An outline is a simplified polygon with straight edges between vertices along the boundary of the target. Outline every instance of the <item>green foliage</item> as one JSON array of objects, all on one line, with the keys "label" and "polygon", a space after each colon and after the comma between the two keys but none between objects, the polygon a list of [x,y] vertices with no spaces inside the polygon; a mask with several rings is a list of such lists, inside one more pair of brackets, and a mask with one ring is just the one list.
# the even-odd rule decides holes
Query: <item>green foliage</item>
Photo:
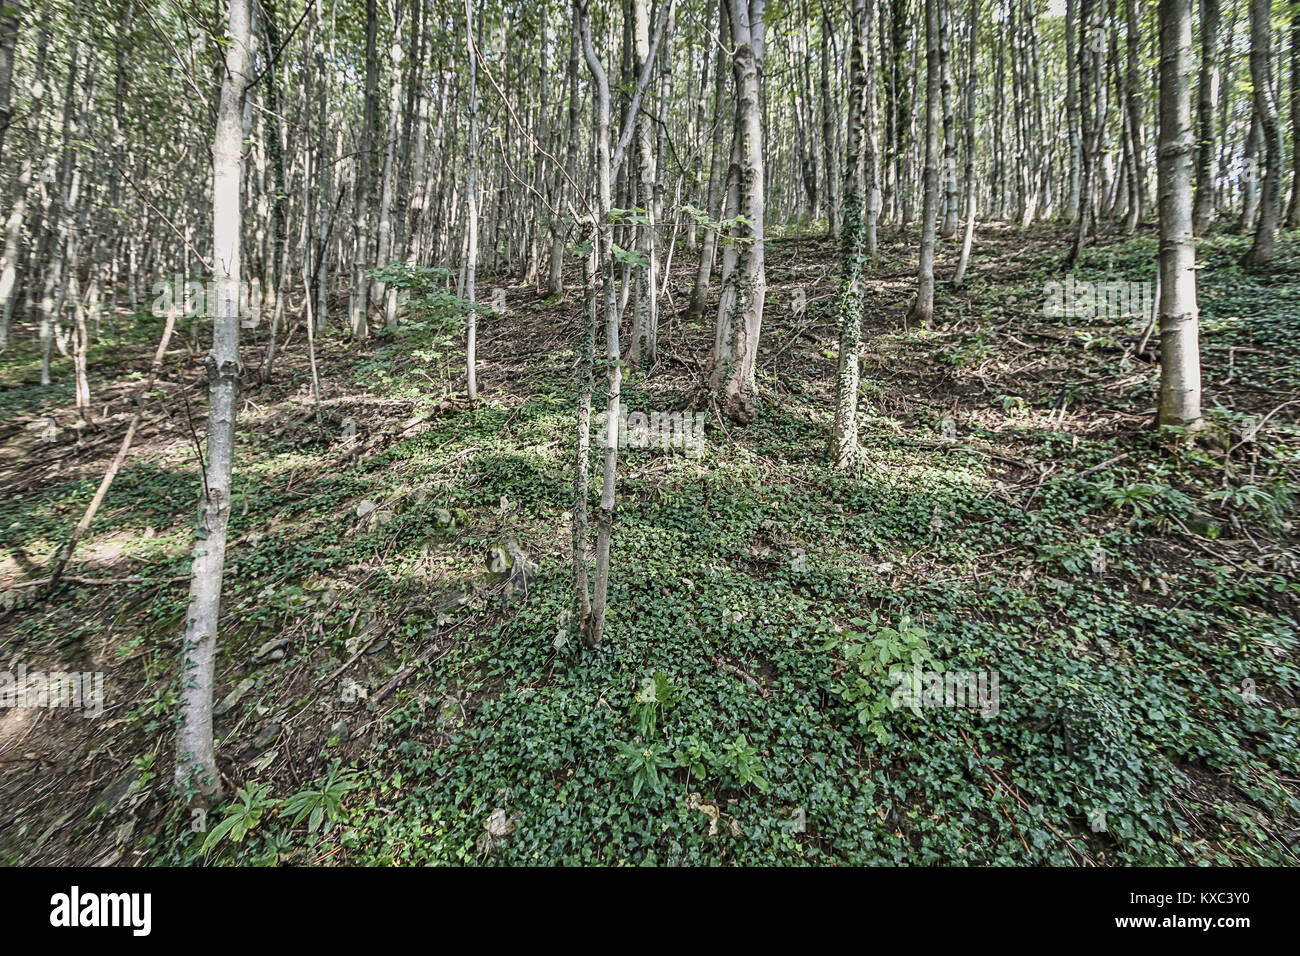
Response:
[{"label": "green foliage", "polygon": [[770,787],[770,783],[761,773],[761,764],[757,748],[751,746],[745,735],[739,734],[734,741],[723,744],[722,753],[717,757],[715,765],[720,772],[730,777],[735,787],[742,788],[752,785],[761,793],[766,793]]},{"label": "green foliage", "polygon": [[[831,690],[845,701],[856,715],[858,722],[883,745],[889,743],[890,733],[883,718],[891,708],[891,693],[894,686],[915,667],[943,671],[942,665],[935,661],[928,645],[929,633],[904,614],[895,627],[883,625],[874,612],[869,619],[855,618],[852,622],[856,630],[846,630],[833,635],[825,642],[825,649],[839,651],[847,671],[844,677],[832,683]],[[912,707],[919,714],[919,704],[913,700]]]},{"label": "green foliage", "polygon": [[754,242],[754,237],[737,233],[741,226],[747,227],[751,224],[749,219],[742,215],[729,218],[715,219],[706,212],[690,204],[682,204],[682,211],[700,226],[718,233],[721,240],[725,243],[743,243]]},{"label": "green foliage", "polygon": [[[734,430],[699,462],[682,459],[621,473],[607,638],[599,654],[554,641],[573,594],[560,560],[543,562],[525,598],[505,607],[482,589],[483,554],[510,533],[532,554],[562,553],[572,489],[572,349],[533,355],[511,401],[436,411],[428,367],[410,353],[438,347],[408,312],[398,330],[365,346],[350,368],[367,386],[354,407],[387,402],[426,420],[370,454],[346,459],[335,434],[273,404],[241,426],[219,671],[246,668],[253,650],[274,635],[295,634],[288,661],[260,669],[258,693],[241,706],[299,708],[303,700],[278,700],[288,673],[330,674],[382,627],[385,638],[354,665],[386,675],[424,650],[440,617],[457,632],[394,696],[358,773],[315,782],[281,802],[243,790],[207,852],[240,862],[317,861],[376,864],[1074,864],[1193,865],[1293,863],[1285,834],[1300,827],[1296,583],[1286,564],[1297,436],[1285,410],[1251,431],[1300,378],[1290,278],[1231,279],[1242,237],[1213,235],[1198,243],[1211,267],[1199,272],[1209,382],[1229,375],[1226,347],[1244,345],[1219,396],[1234,403],[1222,429],[1255,439],[1229,456],[1145,432],[1156,372],[1098,349],[1084,353],[1066,327],[1031,340],[1013,317],[1042,326],[1039,271],[1060,260],[1055,247],[1017,244],[1017,282],[1001,282],[994,264],[967,287],[970,320],[924,336],[889,335],[890,317],[868,309],[865,349],[884,350],[891,368],[878,411],[862,414],[866,468],[842,475],[824,464],[828,380],[801,376],[753,425]],[[148,688],[121,712],[135,739],[157,742],[174,707],[172,647],[186,616],[185,572],[198,470],[191,455],[142,445],[122,470],[87,544],[121,540],[133,580],[111,589],[72,587],[40,608],[7,616],[7,636],[25,651],[99,640],[111,625],[126,685]],[[943,659],[945,670],[996,668],[1003,680],[997,717],[952,708],[877,712],[886,745],[858,717],[888,698],[890,673],[913,667],[910,644]],[[0,497],[0,526],[13,553],[46,554],[93,494],[97,478],[54,475]],[[1257,531],[1277,516],[1277,541],[1220,541],[1214,549],[1249,558],[1239,570],[1193,548],[1180,528],[1200,510]],[[34,350],[20,340],[3,355],[5,408],[33,415],[68,399],[33,383]],[[933,448],[933,423],[949,412],[936,370],[962,394],[962,444]],[[1149,267],[1153,239],[1149,230],[1107,252],[1118,274]],[[679,383],[664,369],[629,386],[633,408],[664,399]],[[152,844],[164,862],[195,862],[209,836]],[[494,810],[505,807],[516,829],[485,853],[478,841]],[[358,522],[356,503],[378,501],[387,522]],[[659,664],[669,674],[644,703],[634,697]],[[778,279],[789,245],[770,244],[771,284]],[[806,814],[807,831],[791,832],[791,808]],[[728,817],[715,833],[701,803]],[[1280,237],[1282,261],[1294,261],[1294,241]],[[1036,350],[1005,344],[1000,325]],[[1046,416],[1068,399],[1064,427]]]},{"label": "green foliage", "polygon": [[1208,494],[1205,500],[1259,520],[1269,530],[1277,534],[1288,530],[1287,517],[1293,506],[1293,496],[1291,490],[1283,481],[1253,483],[1249,482],[1238,485],[1230,485]]},{"label": "green foliage", "polygon": [[656,670],[651,677],[644,678],[630,706],[630,713],[636,726],[638,735],[644,740],[649,740],[654,737],[663,713],[674,704],[679,693],[662,670]]},{"label": "green foliage", "polygon": [[632,795],[634,800],[645,786],[662,797],[665,792],[665,780],[660,771],[673,766],[673,760],[659,745],[649,744],[629,744],[620,742],[615,745],[625,761],[623,772],[632,779]]},{"label": "green foliage", "polygon": [[302,790],[286,799],[281,812],[288,817],[289,826],[296,826],[306,818],[308,825],[308,833],[315,834],[324,822],[335,823],[343,817],[342,800],[347,793],[362,785],[357,771],[345,770],[336,767],[331,769],[319,786]]},{"label": "green foliage", "polygon": [[200,849],[201,855],[205,855],[225,839],[237,845],[241,843],[249,832],[257,828],[266,812],[278,806],[281,802],[271,796],[272,788],[268,783],[252,782],[236,791],[235,801],[226,810],[223,819],[209,831]]},{"label": "green foliage", "polygon": [[645,253],[638,250],[624,250],[616,244],[612,244],[612,255],[615,261],[631,266],[643,268],[649,266],[649,260]]},{"label": "green foliage", "polygon": [[1121,483],[1111,477],[1097,485],[1097,493],[1101,499],[1114,509],[1129,515],[1130,522],[1136,526],[1152,525],[1162,529],[1168,527],[1169,521],[1184,518],[1192,506],[1191,500],[1187,495],[1170,485],[1154,482],[1133,482]]}]

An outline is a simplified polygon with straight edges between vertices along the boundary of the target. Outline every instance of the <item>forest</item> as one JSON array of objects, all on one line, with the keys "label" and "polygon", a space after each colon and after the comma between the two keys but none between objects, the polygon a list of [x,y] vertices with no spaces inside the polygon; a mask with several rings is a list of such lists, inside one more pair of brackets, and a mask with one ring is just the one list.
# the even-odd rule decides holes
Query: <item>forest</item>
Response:
[{"label": "forest", "polygon": [[25,0],[0,0],[0,858],[4,866],[1294,866],[1300,863],[1300,0]]}]

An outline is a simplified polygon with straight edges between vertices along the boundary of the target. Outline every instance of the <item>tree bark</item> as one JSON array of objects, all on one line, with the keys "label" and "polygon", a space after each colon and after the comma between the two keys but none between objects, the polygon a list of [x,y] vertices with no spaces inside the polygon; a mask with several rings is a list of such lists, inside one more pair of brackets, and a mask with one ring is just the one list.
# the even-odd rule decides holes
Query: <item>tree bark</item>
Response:
[{"label": "tree bark", "polygon": [[935,282],[934,269],[938,191],[938,117],[940,90],[940,78],[937,0],[925,0],[926,34],[926,109],[925,113],[926,135],[924,170],[922,229],[919,257],[917,293],[908,316],[909,323],[928,328],[933,320]]},{"label": "tree bark", "polygon": [[1215,207],[1214,159],[1215,155],[1215,122],[1218,105],[1220,77],[1217,50],[1220,15],[1219,0],[1200,0],[1200,65],[1197,100],[1198,149],[1196,168],[1196,189],[1194,199],[1194,230],[1197,235],[1203,235],[1214,217]]},{"label": "tree bark", "polygon": [[1065,57],[1067,65],[1067,86],[1066,111],[1069,140],[1069,156],[1068,160],[1069,188],[1066,210],[1067,221],[1074,222],[1080,214],[1082,153],[1080,127],[1081,117],[1079,102],[1079,62],[1076,52],[1078,48],[1078,0],[1066,0],[1065,25]]},{"label": "tree bark", "polygon": [[943,130],[942,182],[943,190],[943,214],[938,236],[945,239],[955,237],[958,220],[958,198],[956,130],[954,116],[951,70],[951,18],[947,0],[936,0],[938,5],[940,82]]},{"label": "tree bark", "polygon": [[[721,207],[727,174],[727,126],[721,119],[727,72],[727,58],[721,49],[715,53],[714,113],[709,180],[704,213],[709,217],[722,215]],[[706,227],[701,243],[699,264],[691,298],[690,314],[694,319],[703,315],[716,256],[719,230]],[[726,11],[727,0],[719,0],[719,43],[726,44],[729,38],[729,18]]]},{"label": "tree bark", "polygon": [[959,262],[952,281],[954,289],[963,286],[973,244],[976,211],[975,166],[976,128],[975,95],[977,84],[976,61],[980,0],[970,0],[970,7],[968,31],[968,60],[965,117],[966,126],[964,183],[965,227]]},{"label": "tree bark", "polygon": [[1246,267],[1262,267],[1272,260],[1279,212],[1281,180],[1281,148],[1278,112],[1273,86],[1271,27],[1271,0],[1250,0],[1251,35],[1252,39],[1250,58],[1254,110],[1263,140],[1265,171],[1261,189],[1259,214],[1252,246],[1241,260]]},{"label": "tree bark", "polygon": [[858,455],[857,412],[859,381],[859,352],[863,309],[863,267],[865,252],[865,221],[863,205],[865,190],[862,156],[864,101],[868,93],[864,62],[869,36],[866,29],[868,0],[853,0],[851,10],[850,75],[841,235],[841,281],[838,324],[839,350],[836,380],[836,398],[833,437],[833,454],[837,468],[848,468],[856,462]]},{"label": "tree bark", "polygon": [[1194,236],[1192,218],[1192,169],[1196,143],[1191,121],[1190,82],[1192,67],[1192,0],[1159,0],[1160,59],[1160,143],[1158,155],[1158,191],[1160,243],[1160,293],[1159,314],[1161,361],[1159,423],[1163,425],[1192,425],[1201,418],[1201,394]]},{"label": "tree bark", "polygon": [[753,421],[758,415],[755,373],[766,286],[764,261],[765,173],[760,105],[760,81],[764,52],[764,0],[727,0],[733,46],[733,70],[736,86],[734,174],[741,216],[730,237],[727,256],[735,263],[724,279],[719,308],[710,383],[729,417],[744,424]]},{"label": "tree bark", "polygon": [[1300,229],[1300,0],[1292,0],[1291,7],[1290,51],[1290,112],[1292,151],[1292,184],[1291,195],[1285,220],[1288,229]]},{"label": "tree bark", "polygon": [[[658,271],[654,193],[656,184],[655,159],[653,148],[654,132],[650,116],[643,114],[633,118],[637,126],[636,136],[637,206],[634,226],[635,248],[646,261],[633,267],[634,291],[632,338],[628,359],[630,367],[648,370],[657,358],[658,316],[657,287]],[[640,76],[646,67],[650,52],[650,20],[647,0],[632,0],[635,53],[634,64],[635,75]]]},{"label": "tree bark", "polygon": [[476,354],[477,324],[477,311],[474,307],[476,299],[476,276],[478,260],[479,221],[478,198],[478,116],[477,61],[472,0],[465,0],[466,34],[466,48],[469,60],[469,98],[468,169],[466,189],[466,221],[467,237],[464,296],[470,304],[467,314],[467,344],[466,349],[467,395],[471,402],[477,401]]},{"label": "tree bark", "polygon": [[212,727],[212,707],[220,601],[230,509],[238,392],[242,369],[239,357],[239,308],[241,217],[242,118],[248,79],[246,75],[251,38],[249,0],[230,0],[225,58],[213,148],[213,342],[207,364],[209,391],[207,465],[203,467],[203,491],[193,553],[188,617],[182,651],[180,709],[175,778],[184,799],[206,803],[219,799],[222,788],[215,761]]}]

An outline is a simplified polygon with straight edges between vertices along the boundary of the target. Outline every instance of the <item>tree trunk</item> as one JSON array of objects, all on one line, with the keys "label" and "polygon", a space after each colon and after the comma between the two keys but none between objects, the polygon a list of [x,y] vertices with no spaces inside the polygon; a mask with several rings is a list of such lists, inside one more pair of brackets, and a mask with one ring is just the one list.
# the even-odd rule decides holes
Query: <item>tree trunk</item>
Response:
[{"label": "tree trunk", "polygon": [[15,2],[0,6],[0,168],[3,168],[5,136],[12,121],[11,100],[12,75],[16,49],[21,5]]},{"label": "tree trunk", "polygon": [[1159,0],[1160,59],[1160,143],[1158,157],[1158,194],[1160,241],[1160,306],[1161,375],[1159,421],[1161,425],[1191,425],[1201,418],[1201,394],[1194,236],[1192,218],[1192,169],[1196,143],[1191,121],[1190,82],[1192,67],[1192,0]]},{"label": "tree trunk", "polygon": [[210,398],[207,443],[207,464],[203,467],[203,490],[193,555],[188,616],[182,653],[180,719],[177,741],[175,778],[184,799],[199,802],[219,800],[221,784],[215,761],[212,727],[212,701],[215,676],[217,632],[231,498],[238,388],[240,383],[239,330],[242,118],[248,78],[246,74],[251,38],[249,0],[230,0],[225,60],[213,147],[213,345],[207,364]]},{"label": "tree trunk", "polygon": [[477,398],[476,359],[477,311],[473,306],[476,300],[476,273],[477,269],[479,220],[478,214],[478,124],[477,60],[472,6],[472,0],[465,0],[466,28],[466,47],[469,60],[469,112],[468,169],[466,190],[467,240],[464,296],[471,306],[467,312],[467,344],[466,361],[468,398],[473,403]]},{"label": "tree trunk", "polygon": [[862,49],[864,76],[863,111],[863,129],[864,219],[863,252],[868,261],[874,260],[877,254],[877,227],[882,204],[881,199],[879,159],[877,144],[875,94],[877,74],[873,68],[874,56],[875,0],[867,0],[863,15],[863,32]]},{"label": "tree trunk", "polygon": [[1250,0],[1251,33],[1252,39],[1250,58],[1254,110],[1263,139],[1265,170],[1260,198],[1260,208],[1253,244],[1241,261],[1245,267],[1261,267],[1272,261],[1279,210],[1282,164],[1278,110],[1274,95],[1271,45],[1271,0]]},{"label": "tree trunk", "polygon": [[938,189],[938,141],[940,78],[937,0],[925,0],[926,34],[926,106],[925,117],[926,131],[922,227],[918,273],[918,290],[908,316],[909,323],[928,328],[933,320],[935,282],[934,269]]},{"label": "tree trunk", "polygon": [[833,454],[837,468],[846,468],[854,464],[858,456],[857,411],[859,380],[859,352],[863,307],[862,275],[865,251],[864,182],[862,155],[864,101],[868,93],[864,62],[869,37],[866,26],[868,0],[852,0],[850,55],[850,74],[841,235],[841,281],[838,325],[839,339],[833,443]]},{"label": "tree trunk", "polygon": [[[822,14],[822,41],[820,79],[822,114],[822,144],[824,164],[824,180],[827,185],[826,203],[828,236],[834,237],[838,232],[841,199],[837,185],[838,179],[835,163],[835,107],[832,100],[830,69],[833,60],[832,49],[834,29],[827,4],[823,3]],[[731,0],[721,0],[730,7]]]},{"label": "tree trunk", "polygon": [[1215,122],[1218,105],[1220,79],[1217,47],[1220,16],[1219,0],[1200,0],[1200,64],[1197,105],[1198,145],[1196,169],[1197,175],[1194,202],[1194,227],[1196,235],[1203,235],[1214,216],[1215,208],[1214,158],[1215,154]]},{"label": "tree trunk", "polygon": [[368,318],[370,281],[365,275],[371,252],[370,228],[373,186],[373,162],[378,72],[376,48],[377,15],[375,0],[366,0],[365,56],[366,60],[363,113],[363,123],[358,150],[358,161],[354,194],[356,241],[352,266],[352,286],[350,304],[350,329],[354,340],[363,340],[369,336]]},{"label": "tree trunk", "polygon": [[946,240],[956,235],[958,217],[958,192],[956,147],[951,70],[951,19],[947,0],[937,0],[939,23],[939,53],[943,135],[942,181],[943,191],[943,216],[938,235]]},{"label": "tree trunk", "polygon": [[1292,0],[1291,9],[1290,53],[1290,112],[1292,151],[1292,184],[1291,195],[1285,221],[1287,229],[1300,229],[1300,0]]},{"label": "tree trunk", "polygon": [[980,0],[970,0],[968,39],[968,61],[965,112],[966,131],[965,140],[965,167],[964,171],[965,225],[961,254],[952,282],[954,288],[959,288],[963,285],[972,249],[976,209],[975,168],[976,127],[975,96],[977,84],[976,61],[978,34],[978,19]]},{"label": "tree trunk", "polygon": [[[706,217],[721,216],[721,207],[727,174],[726,153],[728,140],[725,135],[726,124],[722,122],[723,98],[726,87],[727,59],[720,49],[715,55],[714,116],[709,179],[705,209]],[[704,312],[717,249],[718,229],[706,227],[701,244],[699,264],[691,298],[690,315],[698,319]],[[719,35],[721,43],[726,45],[729,38],[729,17],[726,11],[727,0],[719,0]]]},{"label": "tree trunk", "polygon": [[1142,74],[1140,58],[1140,19],[1138,11],[1138,0],[1125,0],[1126,10],[1126,75],[1124,81],[1126,101],[1122,106],[1126,108],[1131,139],[1131,171],[1134,178],[1134,194],[1131,198],[1134,225],[1141,221],[1148,206],[1147,185],[1146,144],[1144,133],[1144,107],[1142,93]]},{"label": "tree trunk", "polygon": [[[608,598],[610,548],[615,507],[622,371],[619,336],[619,313],[613,254],[613,233],[609,215],[612,204],[613,171],[610,144],[610,92],[606,73],[600,63],[591,40],[587,0],[575,0],[586,58],[596,92],[596,130],[597,200],[595,232],[592,255],[597,257],[603,288],[607,367],[607,397],[602,484],[597,523],[596,577],[590,615],[584,622],[584,643],[589,648],[598,647],[603,637]],[[636,102],[629,106],[628,117],[634,119]],[[594,271],[588,266],[589,279]]]},{"label": "tree trunk", "polygon": [[752,422],[758,415],[755,373],[766,286],[764,262],[765,174],[760,106],[760,80],[764,51],[764,31],[763,14],[766,0],[727,0],[733,44],[733,70],[736,86],[735,135],[738,148],[732,154],[738,161],[734,173],[742,222],[737,222],[730,240],[735,264],[724,280],[720,302],[710,383],[728,416],[741,423]]},{"label": "tree trunk", "polygon": [[[656,179],[652,121],[648,115],[633,117],[636,124],[637,211],[633,227],[636,248],[645,262],[634,266],[633,275],[635,285],[632,337],[628,359],[632,368],[649,369],[656,361],[658,325],[656,225],[654,195]],[[634,70],[639,77],[645,69],[650,52],[650,26],[647,0],[632,0],[635,51]]]},{"label": "tree trunk", "polygon": [[1069,189],[1065,217],[1073,223],[1080,215],[1082,154],[1080,128],[1081,114],[1079,103],[1079,63],[1076,53],[1078,46],[1078,0],[1066,0],[1065,25],[1065,57],[1067,65],[1067,86],[1066,111],[1069,140]]}]

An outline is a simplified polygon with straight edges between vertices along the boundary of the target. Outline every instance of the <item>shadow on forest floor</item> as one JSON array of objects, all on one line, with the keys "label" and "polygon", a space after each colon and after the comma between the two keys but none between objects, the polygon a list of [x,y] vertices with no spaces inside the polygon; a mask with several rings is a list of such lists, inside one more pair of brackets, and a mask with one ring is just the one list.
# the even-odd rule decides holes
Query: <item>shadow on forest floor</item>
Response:
[{"label": "shadow on forest floor", "polygon": [[[632,410],[706,412],[703,453],[628,448],[621,458],[606,646],[585,654],[570,637],[568,568],[578,304],[506,284],[506,312],[483,321],[478,407],[457,397],[459,355],[431,355],[418,327],[382,333],[353,349],[334,332],[320,341],[323,407],[312,414],[304,342],[291,332],[273,382],[245,389],[222,623],[218,756],[228,792],[267,783],[261,826],[205,856],[249,863],[777,863],[1296,864],[1300,830],[1297,748],[1295,469],[1300,358],[1300,244],[1287,237],[1267,274],[1242,273],[1239,236],[1211,236],[1199,252],[1208,438],[1196,443],[1151,428],[1159,372],[1151,354],[1134,355],[1140,317],[1044,315],[1045,285],[1059,274],[1069,237],[1054,229],[981,227],[965,290],[939,285],[936,329],[904,331],[915,239],[886,231],[870,282],[862,356],[862,467],[842,474],[826,464],[835,366],[835,244],[805,237],[772,242],[759,376],[764,415],[748,428],[722,422],[703,387],[714,323],[686,316],[692,264],[678,261],[663,309],[660,365],[624,386]],[[46,602],[25,586],[79,517],[130,418],[129,398],[158,330],[151,318],[121,325],[91,364],[95,425],[76,429],[66,386],[39,387],[28,343],[0,355],[1,670],[101,672],[105,710],[96,720],[61,708],[7,708],[0,717],[0,863],[198,862],[202,839],[167,799],[175,687],[206,397],[198,344],[177,340],[130,458],[69,572],[76,578]],[[1156,242],[1150,230],[1101,242],[1074,271],[1077,282],[1145,282],[1153,276]],[[982,688],[979,706],[943,695],[895,709],[888,671],[900,655],[928,688],[940,670]],[[273,801],[307,791],[342,808],[314,830]],[[528,559],[510,574],[500,560],[512,542]],[[260,329],[243,356],[254,368],[267,344]],[[955,249],[942,246],[937,273],[949,276]]]}]

